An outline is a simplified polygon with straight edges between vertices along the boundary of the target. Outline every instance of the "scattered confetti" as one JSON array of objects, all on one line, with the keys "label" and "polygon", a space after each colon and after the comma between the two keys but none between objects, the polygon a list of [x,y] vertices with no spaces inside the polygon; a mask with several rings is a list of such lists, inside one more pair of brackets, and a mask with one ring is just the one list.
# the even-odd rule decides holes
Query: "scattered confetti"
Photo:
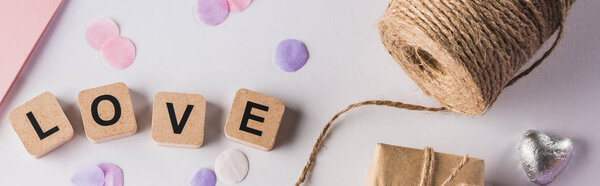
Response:
[{"label": "scattered confetti", "polygon": [[115,164],[111,163],[103,163],[98,165],[98,166],[102,171],[104,175],[104,186],[123,186],[124,184],[124,176],[122,171],[120,167]]},{"label": "scattered confetti", "polygon": [[75,186],[103,186],[104,182],[104,174],[100,168],[98,166],[94,165],[80,165],[75,168],[75,171],[71,178],[71,183]]},{"label": "scattered confetti", "polygon": [[306,47],[304,43],[300,41],[292,39],[287,39],[279,43],[274,51],[273,56],[273,60],[276,66],[282,70],[286,72],[294,72],[298,70],[303,67],[306,63],[308,58],[308,52]]},{"label": "scattered confetti", "polygon": [[251,4],[252,0],[228,0],[229,7],[229,11],[232,12],[240,12],[244,10]]},{"label": "scattered confetti", "polygon": [[191,186],[215,186],[216,182],[216,177],[215,172],[210,169],[206,168],[202,168],[197,172],[190,182]]},{"label": "scattered confetti", "polygon": [[197,7],[196,12],[199,19],[206,24],[210,26],[215,26],[220,24],[224,22],[227,18],[229,14],[229,6],[227,0],[197,0]]},{"label": "scattered confetti", "polygon": [[96,50],[100,50],[103,43],[108,39],[114,36],[119,36],[119,30],[118,26],[112,19],[105,17],[101,17],[93,20],[89,23],[86,32],[86,40],[91,47]]},{"label": "scattered confetti", "polygon": [[231,149],[223,152],[217,158],[215,164],[215,172],[218,178],[229,184],[238,183],[242,181],[246,176],[248,172],[249,168],[248,160],[244,153],[238,150]]},{"label": "scattered confetti", "polygon": [[101,48],[102,58],[105,63],[109,66],[116,69],[122,69],[126,68],[132,64],[136,56],[136,50],[134,44],[128,39],[124,37],[118,36],[110,38],[103,44]]}]

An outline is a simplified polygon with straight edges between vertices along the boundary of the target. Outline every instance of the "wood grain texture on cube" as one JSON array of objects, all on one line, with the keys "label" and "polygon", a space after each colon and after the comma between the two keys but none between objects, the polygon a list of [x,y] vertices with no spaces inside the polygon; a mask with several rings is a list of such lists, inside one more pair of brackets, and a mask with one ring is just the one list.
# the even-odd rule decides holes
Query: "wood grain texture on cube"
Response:
[{"label": "wood grain texture on cube", "polygon": [[21,105],[10,112],[8,118],[13,128],[19,137],[28,153],[37,158],[41,157],[64,144],[72,139],[74,135],[74,132],[71,124],[54,96],[50,92],[46,92]]},{"label": "wood grain texture on cube", "polygon": [[245,89],[241,89],[237,91],[224,129],[227,137],[232,140],[258,149],[267,151],[271,150],[274,146],[285,108],[283,101],[263,94]]},{"label": "wood grain texture on cube", "polygon": [[189,94],[169,92],[159,92],[154,97],[152,121],[152,137],[154,141],[160,145],[177,147],[194,148],[199,148],[202,146],[204,138],[204,131],[206,107],[206,102],[203,96],[198,94]]},{"label": "wood grain texture on cube", "polygon": [[[87,137],[91,141],[95,143],[100,143],[133,135],[136,133],[137,127],[134,111],[128,87],[123,83],[116,83],[86,90],[80,91],[78,98],[82,120]],[[116,111],[120,109],[120,113]],[[105,121],[107,123],[100,124]]]}]

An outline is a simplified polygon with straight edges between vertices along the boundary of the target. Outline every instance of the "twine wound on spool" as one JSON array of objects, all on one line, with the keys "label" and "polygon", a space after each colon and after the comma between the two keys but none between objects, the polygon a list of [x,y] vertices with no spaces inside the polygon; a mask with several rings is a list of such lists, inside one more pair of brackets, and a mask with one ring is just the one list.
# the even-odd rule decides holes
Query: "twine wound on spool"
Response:
[{"label": "twine wound on spool", "polygon": [[[574,0],[504,0],[500,1],[478,0],[392,0],[379,22],[379,29],[382,41],[392,56],[417,85],[428,95],[450,110],[462,114],[474,116],[482,115],[496,99],[504,87],[513,83],[530,72],[553,51],[562,36],[564,17]],[[519,70],[558,28],[559,32],[556,42],[546,53],[527,70],[516,76]]]},{"label": "twine wound on spool", "polygon": [[[385,106],[407,110],[441,112],[453,111],[462,114],[476,116],[483,114],[496,99],[502,90],[528,74],[545,60],[557,46],[563,35],[565,17],[574,0],[504,0],[500,1],[486,0],[392,0],[378,24],[382,41],[392,56],[411,78],[425,93],[439,102],[443,107],[428,107],[387,100],[375,100],[359,102],[348,106],[333,116],[322,130],[314,146],[307,162],[295,185],[301,185],[305,180],[313,165],[333,122],[341,115],[354,108],[369,105]],[[558,30],[557,36],[551,47],[528,68],[517,74],[518,70],[527,62],[542,45],[542,44]],[[459,168],[452,172],[458,174]]]}]

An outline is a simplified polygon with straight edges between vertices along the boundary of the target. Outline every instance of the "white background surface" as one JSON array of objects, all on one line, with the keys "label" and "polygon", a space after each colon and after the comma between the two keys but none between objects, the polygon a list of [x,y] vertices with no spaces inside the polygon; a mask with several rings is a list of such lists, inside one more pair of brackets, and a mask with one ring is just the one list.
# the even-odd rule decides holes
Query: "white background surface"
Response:
[{"label": "white background surface", "polygon": [[[101,0],[66,0],[0,110],[0,185],[68,185],[73,167],[83,163],[115,162],[124,170],[126,185],[187,185],[199,167],[212,167],[218,153],[234,147],[246,153],[250,162],[250,171],[246,179],[238,185],[290,185],[295,182],[322,127],[331,116],[349,104],[370,99],[388,99],[433,106],[438,104],[422,93],[393,60],[380,42],[376,22],[385,10],[388,0],[286,0],[257,0],[244,12],[232,14],[221,26],[209,27],[196,20],[194,0],[145,1]],[[521,134],[528,129],[536,129],[573,138],[576,144],[574,159],[552,185],[597,185],[597,175],[600,170],[600,125],[600,82],[600,38],[598,34],[600,0],[579,0],[574,6],[568,19],[565,38],[548,60],[530,75],[505,91],[485,116],[474,118],[448,113],[426,113],[378,107],[362,108],[340,118],[329,137],[308,181],[311,185],[363,185],[373,150],[377,142],[417,148],[431,146],[438,152],[465,154],[486,159],[486,184],[491,185],[529,185],[518,162],[515,145]],[[157,146],[151,139],[150,127],[153,96],[157,91],[172,91],[203,94],[208,101],[205,145],[199,149],[182,149]],[[96,145],[86,139],[76,99],[79,91],[119,81],[125,82],[130,87],[138,124],[138,133],[133,136]],[[75,129],[75,139],[40,159],[34,159],[27,154],[7,119],[7,112],[45,91],[55,94]],[[282,99],[287,107],[274,151],[264,152],[232,142],[225,137],[223,128],[235,91],[240,88],[248,88]],[[103,64],[99,53],[87,45],[84,35],[87,23],[97,16],[110,16],[120,25],[122,35],[131,39],[137,47],[137,57],[133,65],[124,70],[113,70]],[[282,72],[272,65],[271,52],[278,42],[289,37],[305,41],[311,55],[306,66],[294,74]]]}]

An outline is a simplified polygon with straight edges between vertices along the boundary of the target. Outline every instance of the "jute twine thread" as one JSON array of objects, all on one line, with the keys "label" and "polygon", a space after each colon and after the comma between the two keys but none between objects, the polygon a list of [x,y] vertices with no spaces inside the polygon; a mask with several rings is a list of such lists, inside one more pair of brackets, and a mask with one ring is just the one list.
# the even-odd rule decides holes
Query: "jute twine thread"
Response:
[{"label": "jute twine thread", "polygon": [[419,186],[431,186],[432,184],[433,173],[434,169],[435,159],[435,153],[432,148],[428,147],[427,146],[424,150],[423,155],[423,163],[420,177]]},{"label": "jute twine thread", "polygon": [[[392,56],[424,92],[438,101],[444,107],[428,107],[387,100],[372,100],[351,104],[333,116],[324,127],[316,141],[306,164],[295,185],[299,186],[304,182],[313,165],[333,122],[343,114],[355,108],[370,105],[386,106],[401,109],[417,111],[445,112],[452,111],[462,114],[476,116],[483,114],[494,101],[503,89],[514,84],[518,80],[527,75],[542,63],[554,50],[563,36],[565,17],[574,0],[401,0],[392,0],[379,22],[379,28],[382,41]],[[528,68],[517,74],[518,70],[523,66],[552,34],[557,31],[557,36],[551,47]],[[450,182],[462,167],[462,163],[445,182]],[[465,162],[469,156],[465,156]],[[432,177],[426,176],[426,180]]]},{"label": "jute twine thread", "polygon": [[[432,180],[434,172],[435,158],[435,153],[432,148],[428,147],[427,146],[424,150],[423,157],[423,163],[419,182],[419,186],[432,186],[433,184],[433,180]],[[469,156],[464,154],[463,158],[456,167],[453,168],[451,174],[442,182],[441,186],[445,186],[446,185],[455,178],[463,167],[468,161],[469,160]],[[464,185],[468,185],[469,184],[463,183],[460,184]]]},{"label": "jute twine thread", "polygon": [[513,83],[539,65],[555,48],[558,42],[527,70],[515,76],[521,68],[556,30],[560,31],[558,41],[562,35],[562,29],[565,16],[574,0],[392,0],[379,22],[379,30],[383,44],[412,80],[427,94],[452,111],[466,115],[477,116],[482,115],[496,99],[504,87]]}]

